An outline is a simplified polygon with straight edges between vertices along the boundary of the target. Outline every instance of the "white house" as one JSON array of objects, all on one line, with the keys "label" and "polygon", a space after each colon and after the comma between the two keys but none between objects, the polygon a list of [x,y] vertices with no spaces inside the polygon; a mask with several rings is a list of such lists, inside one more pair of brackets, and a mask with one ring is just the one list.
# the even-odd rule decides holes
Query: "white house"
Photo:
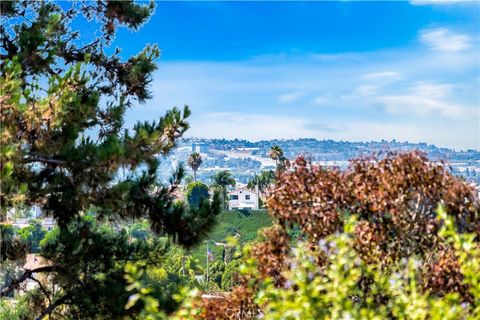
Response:
[{"label": "white house", "polygon": [[[55,220],[51,217],[47,217],[45,218],[40,220],[42,227],[48,231],[52,230],[56,225],[56,224]],[[27,218],[25,219],[17,219],[12,222],[12,226],[19,228],[24,228],[29,226],[31,221],[31,219]]]},{"label": "white house", "polygon": [[228,204],[229,210],[258,210],[259,206],[257,194],[255,192],[244,187],[239,187],[229,193],[229,202]]}]

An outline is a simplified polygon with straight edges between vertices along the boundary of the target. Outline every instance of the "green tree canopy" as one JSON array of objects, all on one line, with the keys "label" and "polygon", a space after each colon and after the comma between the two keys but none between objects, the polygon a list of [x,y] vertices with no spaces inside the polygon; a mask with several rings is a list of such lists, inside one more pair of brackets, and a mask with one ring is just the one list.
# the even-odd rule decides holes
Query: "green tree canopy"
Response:
[{"label": "green tree canopy", "polygon": [[209,199],[209,193],[208,186],[200,182],[191,182],[187,187],[186,195],[188,202],[191,207],[199,207],[202,203],[204,201]]},{"label": "green tree canopy", "polygon": [[25,241],[28,246],[29,251],[32,253],[38,253],[40,249],[40,241],[45,237],[46,231],[42,226],[41,222],[38,220],[32,220],[28,226],[17,231],[20,237]]}]

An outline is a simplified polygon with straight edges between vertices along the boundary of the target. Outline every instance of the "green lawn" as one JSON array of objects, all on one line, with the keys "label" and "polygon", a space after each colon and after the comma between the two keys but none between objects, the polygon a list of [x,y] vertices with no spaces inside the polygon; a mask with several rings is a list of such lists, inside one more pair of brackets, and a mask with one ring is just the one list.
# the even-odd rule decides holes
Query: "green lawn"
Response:
[{"label": "green lawn", "polygon": [[[235,211],[223,211],[217,218],[217,223],[209,234],[207,239],[210,240],[210,250],[217,259],[221,259],[223,247],[219,246],[219,247],[213,245],[211,241],[218,242],[225,242],[227,238],[233,236],[237,231],[240,235],[240,243],[242,244],[252,241],[257,237],[259,229],[270,226],[272,222],[271,219],[266,210],[259,210],[246,213]],[[206,263],[206,244],[202,243],[191,250],[191,254],[197,259],[198,259],[203,267]]]}]

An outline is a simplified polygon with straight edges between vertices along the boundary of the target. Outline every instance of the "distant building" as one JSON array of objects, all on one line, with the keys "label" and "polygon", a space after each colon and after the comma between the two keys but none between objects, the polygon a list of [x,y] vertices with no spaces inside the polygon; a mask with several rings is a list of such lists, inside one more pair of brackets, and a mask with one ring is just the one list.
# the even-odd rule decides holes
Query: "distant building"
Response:
[{"label": "distant building", "polygon": [[47,217],[42,220],[42,227],[48,231],[52,230],[55,226],[56,228],[56,223],[53,217]]},{"label": "distant building", "polygon": [[192,153],[196,152],[200,153],[204,153],[204,154],[208,153],[209,150],[209,146],[207,144],[203,143],[192,143],[192,145],[191,149]]},{"label": "distant building", "polygon": [[229,200],[228,204],[229,210],[258,210],[259,207],[257,194],[255,192],[244,187],[239,187],[234,190],[229,192]]},{"label": "distant building", "polygon": [[[47,217],[45,218],[40,220],[42,227],[48,231],[52,230],[56,225],[56,224],[55,220],[51,217]],[[14,223],[9,223],[13,226],[19,228],[24,228],[29,226],[32,219],[26,218],[28,219],[17,219],[12,222]]]},{"label": "distant building", "polygon": [[13,220],[17,217],[27,217],[35,219],[40,217],[42,215],[42,211],[40,207],[35,205],[32,206],[24,208],[10,208],[7,212],[7,220]]}]

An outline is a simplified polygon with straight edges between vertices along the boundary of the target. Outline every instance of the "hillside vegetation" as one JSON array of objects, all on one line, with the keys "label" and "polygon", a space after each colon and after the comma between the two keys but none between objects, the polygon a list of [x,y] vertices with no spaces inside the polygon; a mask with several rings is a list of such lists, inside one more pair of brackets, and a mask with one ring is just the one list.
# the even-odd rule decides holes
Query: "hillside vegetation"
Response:
[{"label": "hillside vegetation", "polygon": [[[259,230],[272,224],[272,221],[266,210],[259,210],[257,211],[246,212],[236,211],[224,211],[218,215],[216,224],[213,228],[208,237],[210,250],[216,260],[221,259],[222,255],[223,247],[214,245],[213,242],[224,243],[228,237],[234,236],[237,232],[240,236],[238,241],[242,244],[253,241],[257,238]],[[191,249],[192,256],[198,260],[202,266],[206,266],[206,241]]]}]

